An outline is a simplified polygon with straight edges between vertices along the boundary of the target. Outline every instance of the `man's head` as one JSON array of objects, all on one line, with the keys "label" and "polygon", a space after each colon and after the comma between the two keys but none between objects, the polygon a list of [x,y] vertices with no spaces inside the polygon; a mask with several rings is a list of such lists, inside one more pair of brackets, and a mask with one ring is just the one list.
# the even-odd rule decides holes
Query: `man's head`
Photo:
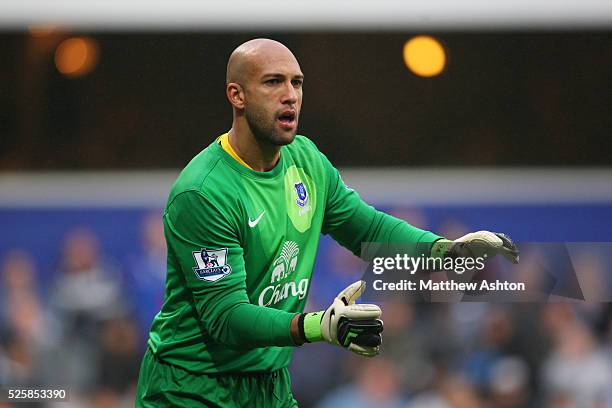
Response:
[{"label": "man's head", "polygon": [[291,143],[295,137],[302,100],[302,90],[303,76],[298,62],[290,50],[279,42],[267,39],[255,39],[244,43],[233,51],[228,61],[226,81],[226,93],[234,111],[234,122],[244,120],[252,133],[259,141],[279,146]]}]

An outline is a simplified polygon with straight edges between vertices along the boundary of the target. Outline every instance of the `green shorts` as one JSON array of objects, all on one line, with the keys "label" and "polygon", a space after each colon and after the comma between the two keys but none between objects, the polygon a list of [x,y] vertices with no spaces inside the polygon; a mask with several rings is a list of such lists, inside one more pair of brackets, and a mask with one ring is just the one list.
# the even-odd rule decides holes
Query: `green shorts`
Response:
[{"label": "green shorts", "polygon": [[283,368],[273,372],[266,372],[226,374],[195,374],[161,361],[155,357],[151,350],[147,349],[142,361],[136,394],[136,407],[264,407],[297,407],[298,405],[292,394],[290,376],[287,368]]}]

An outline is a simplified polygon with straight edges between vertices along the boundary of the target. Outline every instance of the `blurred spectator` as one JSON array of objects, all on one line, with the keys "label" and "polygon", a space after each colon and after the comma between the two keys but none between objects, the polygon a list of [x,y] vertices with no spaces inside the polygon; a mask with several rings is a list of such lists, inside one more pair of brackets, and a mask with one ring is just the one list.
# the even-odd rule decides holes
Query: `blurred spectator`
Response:
[{"label": "blurred spectator", "polygon": [[117,407],[133,407],[137,379],[141,357],[137,323],[131,320],[122,318],[106,321],[101,330],[98,354],[97,371],[95,378],[95,384],[89,393],[89,406],[94,408]]},{"label": "blurred spectator", "polygon": [[441,376],[436,386],[430,391],[420,394],[410,401],[406,408],[482,408],[483,404],[472,385],[460,376],[450,376],[452,377]]},{"label": "blurred spectator", "polygon": [[466,381],[460,377],[451,377],[443,382],[440,387],[441,394],[450,407],[455,408],[480,408],[484,406],[475,389]]},{"label": "blurred spectator", "polygon": [[2,268],[2,280],[3,286],[1,287],[4,292],[17,292],[30,291],[34,289],[33,278],[34,280],[34,266],[32,258],[24,251],[18,250],[9,251],[4,257]]},{"label": "blurred spectator", "polygon": [[0,329],[0,384],[22,385],[39,385],[44,382],[44,377],[42,372],[43,358],[58,341],[57,334],[52,324],[52,319],[46,314],[37,293],[38,289],[35,284],[34,275],[34,265],[30,256],[22,251],[11,251],[4,258],[1,276],[1,283],[0,310],[2,314]]},{"label": "blurred spectator", "polygon": [[101,335],[101,340],[100,361],[98,365],[100,368],[97,380],[96,385],[102,388],[119,395],[123,394],[135,388],[139,370],[141,353],[138,347],[138,330],[136,324],[132,320],[126,319],[109,320],[104,324]]},{"label": "blurred spectator", "polygon": [[94,333],[100,321],[120,316],[124,311],[120,290],[120,282],[115,271],[110,269],[103,261],[97,237],[88,229],[77,229],[69,232],[64,242],[59,271],[51,297],[51,303],[65,324],[65,334],[77,334],[81,336],[87,333]]},{"label": "blurred spectator", "polygon": [[360,359],[358,366],[358,370],[355,370],[355,381],[336,390],[327,395],[316,407],[321,408],[343,407],[364,408],[374,407],[383,408],[396,408],[405,407],[406,402],[402,395],[401,385],[401,381],[397,371],[397,366],[391,361],[381,356],[374,359],[366,360]]},{"label": "blurred spectator", "polygon": [[2,343],[0,346],[0,384],[10,386],[26,386],[36,384],[38,380],[34,357],[25,343],[20,342],[18,338],[14,336],[9,331],[2,335]]},{"label": "blurred spectator", "polygon": [[120,281],[117,274],[104,263],[97,238],[92,232],[86,229],[77,229],[69,232],[64,243],[58,276],[51,297],[51,304],[61,324],[62,330],[62,343],[49,358],[48,366],[53,368],[52,376],[55,384],[70,386],[76,392],[86,392],[94,386],[99,359],[99,342],[101,325],[104,321],[125,315],[120,289]]},{"label": "blurred spectator", "polygon": [[543,323],[540,314],[543,305],[531,303],[521,303],[513,305],[510,310],[514,321],[515,333],[510,350],[510,355],[514,357],[520,357],[522,361],[526,363],[528,368],[529,382],[527,387],[530,392],[529,400],[535,400],[540,393],[539,373],[551,346],[551,340],[549,337],[547,328]]},{"label": "blurred spectator", "polygon": [[468,379],[476,386],[484,391],[488,391],[492,383],[492,376],[494,367],[507,351],[514,332],[514,327],[511,317],[506,310],[499,308],[491,308],[485,316],[483,320],[484,324],[475,341],[468,346],[471,350],[465,358],[464,366],[464,370]]},{"label": "blurred spectator", "polygon": [[136,252],[128,256],[126,268],[126,281],[131,292],[130,301],[130,307],[132,314],[136,317],[140,333],[141,343],[145,343],[152,320],[160,309],[164,298],[164,288],[166,272],[166,247],[161,212],[155,211],[144,217],[141,223],[141,240],[140,245]]},{"label": "blurred spectator", "polygon": [[[404,392],[411,393],[420,391],[431,385],[436,374],[435,359],[441,356],[450,356],[456,351],[453,336],[448,330],[449,326],[443,323],[442,312],[434,317],[434,313],[440,312],[440,305],[428,305],[433,309],[427,311],[419,310],[416,304],[407,303],[398,297],[382,304],[385,331],[383,337],[382,351],[385,357],[391,360],[396,364],[397,370]],[[435,331],[439,335],[431,336],[431,331]]]},{"label": "blurred spectator", "polygon": [[529,389],[529,369],[526,363],[520,358],[514,357],[505,357],[498,360],[491,369],[491,380],[490,384],[491,402],[491,406],[502,408],[517,408],[525,406],[530,396]]},{"label": "blurred spectator", "polygon": [[23,295],[36,295],[37,289],[34,284],[34,264],[32,259],[26,252],[19,250],[14,250],[8,252],[3,259],[0,277],[0,315],[0,327],[5,325],[8,317],[7,312],[7,305],[12,297],[19,297]]},{"label": "blurred spectator", "polygon": [[561,323],[554,333],[555,346],[545,364],[542,376],[542,380],[545,386],[548,405],[557,407],[569,403],[569,406],[583,408],[596,408],[602,406],[608,397],[612,383],[612,374],[609,363],[603,350],[598,344],[590,328],[577,321],[560,321],[554,323]]},{"label": "blurred spectator", "polygon": [[106,389],[101,389],[93,393],[90,406],[92,408],[100,408],[115,407],[119,407],[120,403],[120,399],[118,394],[112,390]]},{"label": "blurred spectator", "polygon": [[[321,396],[326,394],[336,387],[346,381],[344,373],[341,365],[344,360],[336,348],[326,344],[320,344],[314,343],[304,347],[297,348],[294,352],[290,366],[290,370],[292,378],[292,389],[294,396],[299,403],[301,407],[312,407],[320,400]],[[313,369],[313,362],[316,362],[316,369]]]},{"label": "blurred spectator", "polygon": [[[572,254],[571,260],[577,276],[582,293],[586,302],[579,306],[585,312],[597,315],[599,308],[606,306],[603,302],[612,301],[612,297],[608,294],[612,293],[611,276],[606,276],[606,270],[604,257],[605,249],[595,247],[589,251],[584,249],[576,254]],[[608,246],[608,250],[612,249]]]}]

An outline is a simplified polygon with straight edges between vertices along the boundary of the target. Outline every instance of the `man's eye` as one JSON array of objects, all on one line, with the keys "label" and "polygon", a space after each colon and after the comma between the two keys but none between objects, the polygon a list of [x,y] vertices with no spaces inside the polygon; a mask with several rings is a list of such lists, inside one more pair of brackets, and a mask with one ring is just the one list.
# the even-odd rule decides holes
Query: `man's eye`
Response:
[{"label": "man's eye", "polygon": [[303,81],[301,80],[293,80],[292,83],[294,87],[302,87],[303,83]]},{"label": "man's eye", "polygon": [[271,78],[273,79],[269,79],[265,82],[268,84],[274,85],[275,84],[279,84],[281,81],[277,78]]}]

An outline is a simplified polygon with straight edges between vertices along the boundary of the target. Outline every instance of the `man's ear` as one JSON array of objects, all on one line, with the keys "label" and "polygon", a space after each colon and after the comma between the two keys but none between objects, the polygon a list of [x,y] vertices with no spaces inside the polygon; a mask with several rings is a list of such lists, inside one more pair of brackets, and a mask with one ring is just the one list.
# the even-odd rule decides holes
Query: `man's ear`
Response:
[{"label": "man's ear", "polygon": [[226,87],[226,94],[228,99],[233,106],[237,109],[244,109],[244,89],[240,84],[236,83],[228,83]]}]

